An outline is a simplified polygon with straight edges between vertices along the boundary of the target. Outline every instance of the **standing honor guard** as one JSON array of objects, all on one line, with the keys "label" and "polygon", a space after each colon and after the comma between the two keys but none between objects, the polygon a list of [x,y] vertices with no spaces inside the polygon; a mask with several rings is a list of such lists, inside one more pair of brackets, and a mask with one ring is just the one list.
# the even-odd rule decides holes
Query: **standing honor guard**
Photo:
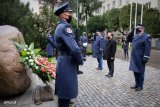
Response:
[{"label": "standing honor guard", "polygon": [[69,107],[70,100],[77,97],[78,93],[78,87],[77,74],[78,66],[83,64],[83,57],[81,53],[81,49],[79,48],[77,43],[75,40],[75,35],[74,35],[72,26],[69,23],[71,22],[72,16],[71,11],[72,13],[72,11],[69,6],[68,2],[67,2],[55,9],[55,13],[59,18],[60,20],[56,28],[55,33],[55,37],[56,45],[58,49],[60,54],[58,58],[56,72],[55,91],[55,93],[58,97],[58,107]]},{"label": "standing honor guard", "polygon": [[144,32],[145,27],[141,24],[140,24],[135,28],[136,32],[136,37],[135,35],[132,42],[132,46],[131,57],[129,70],[133,71],[135,79],[135,86],[131,87],[131,89],[135,89],[135,91],[141,91],[143,89],[144,79],[145,68],[146,64],[148,61],[150,57],[151,47],[151,36]]}]

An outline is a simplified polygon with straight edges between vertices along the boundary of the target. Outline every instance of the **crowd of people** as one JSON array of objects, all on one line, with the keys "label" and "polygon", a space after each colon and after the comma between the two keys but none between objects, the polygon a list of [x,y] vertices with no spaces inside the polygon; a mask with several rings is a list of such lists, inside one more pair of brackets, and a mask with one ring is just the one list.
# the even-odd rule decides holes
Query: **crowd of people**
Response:
[{"label": "crowd of people", "polygon": [[[53,37],[50,33],[50,28],[47,32],[47,55],[48,57],[52,57],[55,50],[58,54],[56,72],[55,91],[55,95],[59,96],[58,97],[58,106],[61,107],[69,107],[69,105],[71,101],[71,99],[76,98],[78,94],[78,90],[77,71],[79,70],[79,66],[83,64],[85,60],[86,62],[86,52],[88,44],[88,41],[91,41],[92,56],[97,59],[98,65],[96,69],[102,71],[104,66],[103,64],[103,60],[106,60],[109,71],[105,76],[109,78],[112,78],[114,74],[114,64],[116,51],[117,47],[117,43],[112,32],[108,31],[106,35],[105,35],[98,31],[95,34],[94,32],[92,36],[89,40],[86,32],[83,32],[78,43],[75,39],[75,37],[72,26],[71,27],[70,23],[72,19],[72,11],[68,3],[64,3],[64,4],[58,7],[55,11],[55,15],[57,15],[60,20],[56,27],[55,32]],[[139,24],[135,29],[136,31],[136,36],[130,35],[127,37],[124,36],[122,40],[122,47],[124,50],[124,54],[125,58],[128,58],[128,50],[129,42],[132,42],[132,47],[130,63],[129,70],[133,71],[133,72],[135,79],[135,85],[130,89],[135,89],[135,91],[139,91],[143,90],[144,78],[145,70],[145,66],[148,60],[149,60],[151,48],[151,36],[144,32],[145,27],[141,24]]]}]

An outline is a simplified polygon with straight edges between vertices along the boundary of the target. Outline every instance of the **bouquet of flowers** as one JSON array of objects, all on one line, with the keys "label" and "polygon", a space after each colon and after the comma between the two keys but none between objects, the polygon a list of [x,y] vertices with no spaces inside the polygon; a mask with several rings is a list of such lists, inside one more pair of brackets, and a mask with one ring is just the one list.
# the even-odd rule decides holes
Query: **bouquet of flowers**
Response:
[{"label": "bouquet of flowers", "polygon": [[26,45],[24,41],[20,41],[20,43],[16,42],[15,43],[15,44],[17,48],[20,53],[20,57],[19,62],[23,64],[24,64],[25,68],[31,68],[33,73],[37,75],[38,75],[39,78],[46,84],[48,84],[53,79],[55,79],[56,75],[55,70],[56,72],[56,69],[53,63],[49,62],[48,59],[40,56],[39,53],[41,49],[34,49],[34,43],[32,43],[28,46],[29,45]]}]

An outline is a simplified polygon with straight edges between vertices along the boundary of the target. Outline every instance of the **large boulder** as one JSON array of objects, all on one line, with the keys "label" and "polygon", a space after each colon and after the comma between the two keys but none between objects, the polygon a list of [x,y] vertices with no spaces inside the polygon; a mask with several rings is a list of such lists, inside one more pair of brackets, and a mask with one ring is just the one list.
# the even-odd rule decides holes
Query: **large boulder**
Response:
[{"label": "large boulder", "polygon": [[30,79],[23,65],[19,63],[19,59],[20,57],[19,52],[18,52],[13,40],[17,41],[24,40],[21,32],[16,28],[11,26],[5,25],[4,26],[0,26],[0,98],[8,97],[23,93],[29,87],[30,83]]}]

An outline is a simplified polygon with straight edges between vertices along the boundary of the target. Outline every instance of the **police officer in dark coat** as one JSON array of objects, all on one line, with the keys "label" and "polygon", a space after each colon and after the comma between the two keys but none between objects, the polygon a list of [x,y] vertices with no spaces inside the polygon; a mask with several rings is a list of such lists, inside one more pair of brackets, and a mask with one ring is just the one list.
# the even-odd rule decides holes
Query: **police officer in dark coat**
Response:
[{"label": "police officer in dark coat", "polygon": [[56,45],[58,49],[60,54],[58,58],[56,70],[55,92],[55,93],[58,97],[58,103],[59,107],[69,107],[70,99],[76,98],[78,94],[78,87],[77,74],[78,66],[83,64],[83,57],[80,48],[79,48],[77,43],[75,40],[75,35],[74,35],[72,26],[69,24],[71,21],[72,16],[70,7],[69,6],[68,2],[60,6],[55,10],[55,14],[59,17],[60,20],[56,28],[55,33],[55,37]]},{"label": "police officer in dark coat", "polygon": [[54,51],[54,47],[48,42],[48,38],[49,39],[53,41],[51,36],[47,36],[47,43],[46,50],[47,56],[48,58],[53,57]]},{"label": "police officer in dark coat", "polygon": [[114,63],[116,50],[117,46],[117,42],[113,39],[113,35],[112,32],[109,31],[107,34],[108,41],[106,45],[105,53],[103,57],[104,60],[107,60],[108,70],[109,68],[109,73],[106,75],[105,76],[109,77],[107,78],[113,77],[114,71]]},{"label": "police officer in dark coat", "polygon": [[51,30],[50,27],[47,31],[47,38],[46,36],[47,42],[46,50],[47,56],[48,58],[53,57],[55,48],[56,48],[54,38],[50,33],[51,33]]},{"label": "police officer in dark coat", "polygon": [[131,89],[135,89],[135,91],[141,91],[143,88],[144,80],[145,66],[148,61],[150,57],[151,47],[151,36],[144,32],[145,27],[141,24],[139,24],[138,26],[137,24],[136,31],[136,37],[135,35],[132,42],[132,46],[131,57],[129,70],[133,71],[135,79],[135,86],[131,87]]},{"label": "police officer in dark coat", "polygon": [[83,32],[82,36],[80,38],[80,45],[82,50],[83,56],[84,57],[86,57],[86,52],[87,46],[88,42],[87,44],[88,40],[88,39],[86,35],[86,32]]},{"label": "police officer in dark coat", "polygon": [[100,32],[97,31],[96,33],[96,37],[93,42],[92,49],[93,47],[93,52],[92,56],[95,58],[97,58],[98,64],[98,68],[95,69],[99,70],[103,70],[103,44],[102,40],[103,42],[103,37]]}]

